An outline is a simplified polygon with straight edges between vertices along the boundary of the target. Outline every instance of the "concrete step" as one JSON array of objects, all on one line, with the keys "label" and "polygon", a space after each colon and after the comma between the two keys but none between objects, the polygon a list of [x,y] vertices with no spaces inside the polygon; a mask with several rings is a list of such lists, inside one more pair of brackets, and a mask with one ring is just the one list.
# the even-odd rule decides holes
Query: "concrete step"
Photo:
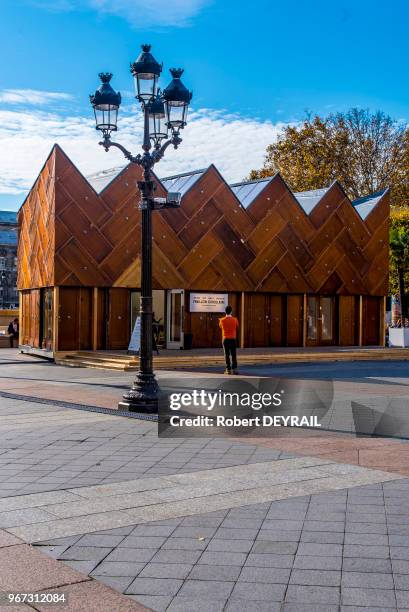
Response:
[{"label": "concrete step", "polygon": [[138,369],[138,365],[131,365],[125,362],[121,364],[119,363],[107,361],[105,362],[101,360],[98,361],[90,359],[75,359],[66,357],[68,358],[59,358],[55,360],[55,364],[76,368],[84,367],[102,369],[125,371],[134,371]]},{"label": "concrete step", "polygon": [[64,358],[69,359],[75,361],[87,361],[91,359],[92,361],[97,362],[104,363],[108,362],[117,364],[121,366],[124,364],[129,364],[138,365],[139,363],[138,357],[136,359],[132,356],[128,356],[124,355],[123,357],[119,356],[112,356],[108,355],[104,356],[100,354],[94,354],[90,353],[84,354],[75,353],[68,355]]},{"label": "concrete step", "polygon": [[[263,353],[251,353],[239,351],[238,358],[241,365],[284,363],[299,362],[340,361],[369,360],[409,360],[409,349],[372,348],[368,349],[352,348],[348,350],[339,350],[317,352],[305,350],[287,352],[268,349]],[[115,370],[129,371],[137,370],[139,365],[139,357],[123,354],[108,353],[101,351],[78,351],[80,352],[61,355],[56,359],[56,363],[72,367],[88,367]],[[211,354],[197,354],[186,352],[154,356],[153,361],[156,369],[167,369],[197,367],[204,367],[218,365],[223,366],[224,360],[222,352]]]}]

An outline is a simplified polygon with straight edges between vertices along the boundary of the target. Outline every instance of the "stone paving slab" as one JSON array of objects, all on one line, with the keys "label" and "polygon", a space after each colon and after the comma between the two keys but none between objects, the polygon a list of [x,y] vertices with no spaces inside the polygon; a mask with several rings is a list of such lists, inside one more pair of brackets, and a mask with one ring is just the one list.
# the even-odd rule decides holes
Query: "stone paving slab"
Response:
[{"label": "stone paving slab", "polygon": [[[205,510],[217,510],[322,492],[343,489],[347,487],[399,479],[403,477],[389,473],[340,464],[332,465],[326,460],[304,458],[286,460],[210,470],[175,477],[176,483],[173,487],[162,488],[163,477],[157,480],[157,489],[124,495],[112,495],[116,488],[106,489],[102,497],[58,504],[45,503],[39,507],[39,496],[35,497],[36,508],[27,508],[0,514],[0,526],[7,526],[11,533],[29,542],[78,534],[84,531],[107,529],[131,524],[135,522],[144,523],[149,521],[200,514]],[[342,511],[331,510],[327,507],[319,512],[311,508],[308,519],[330,519],[342,518]],[[356,506],[362,513],[366,506]],[[241,526],[241,533],[245,536],[246,530]],[[83,497],[87,496],[86,488],[83,489]],[[251,538],[252,530],[248,528],[248,533]],[[167,482],[172,482],[172,477],[168,477]],[[359,557],[359,548],[355,552]],[[181,478],[184,485],[179,484]],[[150,485],[155,486],[152,479]]]},{"label": "stone paving slab", "polygon": [[57,587],[63,584],[68,584],[88,580],[88,578],[72,569],[61,564],[57,564],[52,560],[46,557],[37,550],[25,544],[21,544],[0,548],[0,565],[1,569],[0,580],[0,591],[9,591],[31,592],[43,589]]},{"label": "stone paving slab", "polygon": [[[282,433],[275,448],[269,440],[229,439],[156,439],[156,425],[99,414],[74,412],[63,408],[1,398],[0,447],[0,489],[3,499],[12,505],[0,507],[0,514],[20,511],[30,509],[49,512],[49,507],[62,508],[82,503],[114,500],[117,496],[151,494],[160,491],[167,500],[144,507],[127,508],[52,521],[66,537],[56,541],[48,529],[40,549],[73,571],[84,572],[99,581],[102,589],[125,591],[132,585],[154,585],[160,590],[182,583],[175,594],[126,593],[127,602],[139,601],[155,610],[216,611],[277,610],[281,612],[384,611],[409,608],[408,589],[409,563],[409,481],[381,479],[376,470],[361,468],[386,466],[393,478],[409,466],[408,444],[395,441],[341,436],[322,432]],[[315,463],[295,468],[315,474],[314,480],[281,482],[279,463],[297,455],[314,456]],[[226,491],[220,492],[216,471],[235,466],[238,473],[257,463],[257,490],[238,489],[231,472],[225,472]],[[372,387],[366,384],[337,384],[342,393],[357,392],[367,397]],[[101,391],[105,384],[119,385],[115,377],[94,379],[90,373],[87,382]],[[270,463],[272,478],[268,483],[260,481],[266,463]],[[67,493],[77,497],[42,499],[47,492]],[[273,593],[285,588],[281,600],[272,600]],[[214,599],[202,595],[214,584]],[[361,465],[358,470],[332,462]],[[82,585],[96,585],[82,574]],[[367,591],[381,591],[374,602]],[[240,592],[257,593],[256,601]],[[77,523],[76,535],[65,533]],[[60,370],[48,368],[52,378]],[[393,379],[386,390],[393,395]],[[68,373],[80,380],[82,372]],[[331,602],[338,589],[338,603]],[[43,529],[44,523],[36,523],[36,529]],[[15,540],[12,547],[25,546]],[[390,604],[392,591],[396,603]],[[405,392],[401,384],[398,394]]]},{"label": "stone paving slab", "polygon": [[[63,609],[72,612],[79,610],[89,611],[94,610],[110,612],[114,610],[143,612],[147,609],[143,606],[108,588],[84,574],[63,563],[58,562],[38,549],[33,548],[6,531],[0,529],[0,592],[25,593],[65,593],[68,597],[68,603],[64,604]],[[50,605],[32,603],[28,605],[0,605],[0,609],[6,612],[50,609]],[[65,550],[66,546],[55,547]]]},{"label": "stone paving slab", "polygon": [[[94,581],[66,585],[53,591],[66,593],[68,597],[68,604],[60,609],[66,612],[148,612],[147,608],[136,601],[125,597],[112,589],[102,584]],[[35,609],[46,612],[50,612],[50,606],[45,604],[41,605],[36,604]]]},{"label": "stone paving slab", "polygon": [[[406,507],[409,479],[381,482],[338,490],[198,514],[194,518],[194,525],[190,525],[191,517],[181,517],[133,526],[132,531],[113,530],[76,539],[58,558],[81,558],[91,541],[86,537],[103,538],[94,542],[95,546],[109,543],[103,537],[116,536],[115,544],[101,562],[95,557],[95,566],[89,574],[97,579],[112,579],[111,584],[158,612],[170,610],[247,611],[272,610],[296,612],[341,612],[377,612],[400,611],[409,599],[409,541],[402,540],[400,547],[378,537],[386,534],[372,534],[373,525],[383,524],[388,536],[395,525],[389,518],[397,516],[387,503],[370,505],[369,500],[389,499],[393,495],[397,506]],[[362,536],[376,536],[350,544],[349,517],[356,513]],[[341,508],[334,517],[308,519],[311,512],[322,511],[335,504]],[[308,541],[318,533],[336,534],[336,542]],[[240,520],[253,522],[254,527],[249,523],[241,524]],[[359,506],[363,512],[353,512]]]},{"label": "stone paving slab", "polygon": [[[55,503],[64,502],[64,491],[81,489],[95,485],[109,485],[119,482],[123,493],[142,490],[144,485],[127,490],[126,481],[140,481],[180,472],[186,473],[222,467],[269,461],[277,461],[295,454],[262,448],[235,440],[190,439],[162,440],[157,438],[157,425],[151,423],[87,412],[80,412],[53,406],[44,406],[0,398],[1,417],[0,424],[0,499],[46,492],[55,497]],[[21,508],[19,498],[0,504],[0,512]],[[58,490],[62,497],[57,499]]]}]

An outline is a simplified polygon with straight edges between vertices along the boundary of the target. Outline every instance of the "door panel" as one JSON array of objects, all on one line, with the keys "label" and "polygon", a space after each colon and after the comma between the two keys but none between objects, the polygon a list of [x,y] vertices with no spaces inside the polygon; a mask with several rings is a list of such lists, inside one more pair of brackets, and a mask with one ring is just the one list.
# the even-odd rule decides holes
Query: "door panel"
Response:
[{"label": "door panel", "polygon": [[107,336],[107,304],[108,296],[107,289],[103,288],[99,288],[97,296],[97,350],[102,350],[106,348]]},{"label": "door panel", "polygon": [[58,343],[58,350],[91,350],[92,346],[92,289],[88,288],[68,287],[61,287],[59,292]]},{"label": "door panel", "polygon": [[191,313],[190,316],[192,339],[192,348],[208,348],[207,323],[207,313]]},{"label": "door panel", "polygon": [[61,287],[59,293],[59,305],[58,328],[58,350],[79,350],[79,306],[78,295],[79,289],[74,287]]},{"label": "door panel", "polygon": [[85,289],[81,288],[79,292],[79,346],[80,350],[85,350],[92,349],[92,289]]},{"label": "door panel", "polygon": [[287,346],[293,346],[295,347],[303,345],[303,295],[287,295]]},{"label": "door panel", "polygon": [[270,326],[269,296],[265,294],[251,294],[248,298],[248,316],[247,320],[248,338],[248,345],[251,347],[264,347],[269,346]]},{"label": "door panel", "polygon": [[380,305],[380,300],[378,297],[368,296],[363,296],[362,301],[363,299],[363,345],[379,345],[380,319],[379,315]]},{"label": "door panel", "polygon": [[270,295],[270,346],[282,346],[284,337],[283,331],[284,327],[284,319],[283,296],[279,295]]},{"label": "door panel", "polygon": [[352,346],[357,344],[356,331],[356,315],[355,296],[339,296],[339,344],[342,346]]},{"label": "door panel", "polygon": [[131,333],[130,328],[130,293],[129,289],[123,288],[109,288],[108,323],[107,348],[111,350],[124,350],[128,348]]}]

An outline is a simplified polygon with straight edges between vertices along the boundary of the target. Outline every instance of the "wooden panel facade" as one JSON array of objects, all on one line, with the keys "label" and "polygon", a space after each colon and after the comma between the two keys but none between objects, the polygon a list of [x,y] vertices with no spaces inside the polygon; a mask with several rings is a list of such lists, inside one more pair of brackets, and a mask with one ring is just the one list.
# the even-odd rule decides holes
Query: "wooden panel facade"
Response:
[{"label": "wooden panel facade", "polygon": [[[250,318],[244,341],[249,346],[302,346],[305,341],[304,295],[337,296],[332,308],[341,326],[334,331],[334,341],[342,344],[357,343],[355,296],[363,296],[367,325],[362,341],[369,344],[376,339],[369,322],[375,316],[371,309],[380,304],[379,297],[386,295],[388,282],[388,237],[389,195],[386,191],[365,219],[361,218],[339,184],[334,182],[308,215],[279,175],[272,178],[247,207],[243,206],[214,166],[210,166],[183,195],[180,209],[155,212],[153,216],[153,288],[166,290],[177,289],[245,294],[248,305],[237,299],[237,308],[244,309]],[[39,343],[39,334],[25,318],[31,310],[31,301],[25,292],[46,287],[60,287],[59,316],[64,318],[64,325],[58,325],[59,349],[94,347],[123,348],[129,338],[129,289],[140,287],[140,221],[138,181],[142,175],[138,166],[130,164],[98,194],[60,148],[56,144],[19,212],[20,237],[18,251],[19,262],[18,283],[23,302],[22,335],[30,344]],[[213,324],[213,317],[192,317],[186,322],[195,330],[193,344],[199,345]],[[157,196],[166,194],[164,186],[157,180]],[[70,341],[70,330],[79,336]],[[74,318],[68,319],[70,309]]]},{"label": "wooden panel facade", "polygon": [[[388,230],[389,198],[386,192],[365,220],[361,219],[339,185],[335,182],[308,216],[278,174],[274,177],[247,208],[243,207],[215,168],[211,165],[182,198],[181,209],[154,213],[153,227],[154,241],[153,267],[154,287],[168,289],[177,286],[185,289],[298,293],[331,293],[345,295],[383,295],[387,293],[388,265]],[[59,147],[55,146],[40,175],[20,211],[19,272],[18,287],[24,289],[52,286],[135,286],[131,283],[118,285],[119,278],[139,279],[140,222],[139,195],[136,182],[140,177],[140,169],[131,163],[98,195]],[[210,277],[217,286],[208,287]],[[135,275],[128,270],[135,267]]]}]

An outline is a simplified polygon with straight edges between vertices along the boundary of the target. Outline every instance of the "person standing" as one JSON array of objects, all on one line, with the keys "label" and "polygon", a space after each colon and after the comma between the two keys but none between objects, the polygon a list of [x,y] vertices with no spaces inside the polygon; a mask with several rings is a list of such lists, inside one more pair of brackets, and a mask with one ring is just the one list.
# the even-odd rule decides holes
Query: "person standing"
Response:
[{"label": "person standing", "polygon": [[223,318],[219,319],[219,326],[222,331],[222,341],[226,364],[225,374],[238,374],[237,365],[237,358],[236,354],[237,344],[237,336],[239,325],[238,319],[232,315],[232,307],[228,305],[225,309],[226,314]]},{"label": "person standing", "polygon": [[13,348],[14,344],[14,339],[18,340],[19,336],[19,322],[18,318],[15,318],[14,320],[10,322],[8,327],[8,331],[10,342],[10,348]]}]

